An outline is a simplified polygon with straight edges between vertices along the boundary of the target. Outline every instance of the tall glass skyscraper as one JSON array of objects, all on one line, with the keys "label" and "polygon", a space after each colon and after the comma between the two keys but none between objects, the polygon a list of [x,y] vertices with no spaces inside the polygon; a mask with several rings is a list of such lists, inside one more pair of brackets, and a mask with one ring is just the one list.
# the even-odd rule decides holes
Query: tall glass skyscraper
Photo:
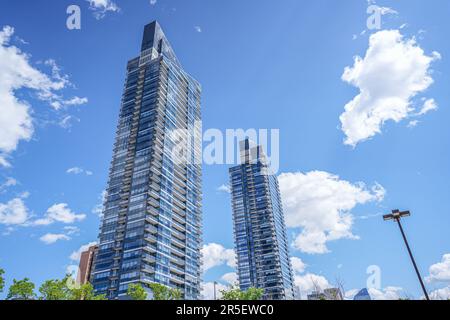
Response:
[{"label": "tall glass skyscraper", "polygon": [[202,236],[201,147],[201,113],[200,102],[201,86],[183,70],[157,21],[145,26],[140,57],[129,60],[114,148],[99,240],[99,248],[94,264],[91,280],[97,294],[106,294],[109,299],[125,298],[129,283],[140,283],[151,293],[146,284],[157,283],[182,290],[185,299],[198,299],[200,289],[200,272]]},{"label": "tall glass skyscraper", "polygon": [[277,177],[270,173],[266,157],[261,146],[254,146],[250,140],[245,140],[240,144],[241,154],[241,165],[234,167],[230,169],[235,246],[237,256],[239,281],[241,290],[246,290],[252,287],[264,289],[264,300],[289,300],[294,299],[294,293],[293,276],[288,247],[284,218]]}]

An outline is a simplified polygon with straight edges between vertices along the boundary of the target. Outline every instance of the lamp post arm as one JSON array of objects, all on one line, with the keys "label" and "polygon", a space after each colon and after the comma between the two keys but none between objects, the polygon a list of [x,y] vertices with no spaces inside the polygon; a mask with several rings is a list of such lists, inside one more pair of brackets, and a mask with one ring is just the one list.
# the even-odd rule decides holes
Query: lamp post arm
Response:
[{"label": "lamp post arm", "polygon": [[403,238],[405,243],[410,257],[417,275],[419,279],[421,286],[425,296],[426,300],[430,300],[428,293],[425,286],[419,270],[416,263],[411,250],[404,231],[401,223],[400,218],[395,219],[397,222]]}]

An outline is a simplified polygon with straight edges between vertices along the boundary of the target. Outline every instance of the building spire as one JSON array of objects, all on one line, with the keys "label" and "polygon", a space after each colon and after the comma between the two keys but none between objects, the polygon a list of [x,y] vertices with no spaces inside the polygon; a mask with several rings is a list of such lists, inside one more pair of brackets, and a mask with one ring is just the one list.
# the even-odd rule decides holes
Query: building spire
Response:
[{"label": "building spire", "polygon": [[159,55],[163,55],[179,66],[181,66],[171,46],[158,22],[156,20],[145,26],[144,32],[141,49],[141,54],[146,55],[151,55],[155,54]]}]

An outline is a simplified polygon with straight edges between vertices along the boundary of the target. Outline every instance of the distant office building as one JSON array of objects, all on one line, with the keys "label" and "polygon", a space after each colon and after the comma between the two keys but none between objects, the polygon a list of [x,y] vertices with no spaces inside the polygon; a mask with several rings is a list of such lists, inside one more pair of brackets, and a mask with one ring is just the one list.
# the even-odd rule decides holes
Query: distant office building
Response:
[{"label": "distant office building", "polygon": [[326,289],[322,292],[316,292],[318,291],[313,292],[307,296],[308,300],[344,300],[343,294],[342,293],[340,289],[336,288],[329,288],[327,289]]},{"label": "distant office building", "polygon": [[90,276],[92,269],[93,262],[98,251],[98,247],[99,246],[95,245],[90,247],[85,251],[81,253],[78,272],[77,279],[77,283],[81,284],[82,285],[87,283],[90,282]]},{"label": "distant office building", "polygon": [[326,296],[321,292],[320,292],[315,291],[307,295],[307,299],[312,301],[319,300],[326,300]]},{"label": "distant office building", "polygon": [[367,289],[368,288],[364,288],[356,294],[353,300],[372,300],[370,295]]},{"label": "distant office building", "polygon": [[266,156],[263,152],[262,147],[253,145],[248,139],[240,143],[241,155],[241,165],[234,167],[230,169],[235,246],[237,256],[239,281],[241,290],[246,290],[252,287],[264,289],[264,300],[273,300],[294,299],[294,291],[293,276],[288,247],[284,218],[277,177],[270,174]]},{"label": "distant office building", "polygon": [[344,299],[342,291],[338,288],[330,288],[324,290],[324,293],[327,298],[327,300],[344,300]]},{"label": "distant office building", "polygon": [[302,298],[301,291],[299,287],[298,286],[294,286],[294,300],[301,300]]},{"label": "distant office building", "polygon": [[140,55],[128,62],[125,82],[110,171],[99,239],[99,250],[92,275],[92,283],[97,294],[105,294],[108,299],[126,299],[129,285],[137,283],[142,285],[151,297],[150,284],[157,283],[181,291],[185,300],[197,299],[200,295],[202,226],[201,153],[202,144],[200,99],[201,93],[200,84],[184,71],[157,21],[145,26]]}]

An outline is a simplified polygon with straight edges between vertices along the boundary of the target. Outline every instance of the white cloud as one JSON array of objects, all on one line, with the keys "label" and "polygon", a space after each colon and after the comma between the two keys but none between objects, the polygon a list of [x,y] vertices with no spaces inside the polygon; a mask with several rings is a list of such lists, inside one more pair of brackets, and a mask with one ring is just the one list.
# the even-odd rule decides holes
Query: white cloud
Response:
[{"label": "white cloud", "polygon": [[380,13],[383,15],[391,14],[394,15],[398,15],[398,13],[395,9],[388,7],[379,7]]},{"label": "white cloud", "polygon": [[82,253],[86,251],[91,247],[98,244],[96,243],[98,242],[91,242],[87,244],[82,246],[77,250],[73,252],[72,253],[69,258],[73,261],[78,263],[80,261],[81,255]]},{"label": "white cloud", "polygon": [[409,122],[408,127],[409,128],[414,128],[421,122],[417,120],[413,120]]},{"label": "white cloud", "polygon": [[438,107],[436,101],[433,99],[426,99],[424,103],[422,107],[422,108],[418,114],[420,117],[420,115],[424,115],[431,111],[434,111],[438,109]]},{"label": "white cloud", "polygon": [[6,155],[4,155],[0,154],[0,167],[4,167],[7,168],[11,167],[10,161],[6,160]]},{"label": "white cloud", "polygon": [[[399,287],[390,286],[385,288],[381,289],[372,288],[368,289],[369,294],[372,300],[399,300],[403,298],[407,298],[407,296],[404,291],[403,288]],[[359,293],[360,289],[353,289],[345,292],[345,298],[348,300],[353,300],[356,294]]]},{"label": "white cloud", "polygon": [[360,291],[360,289],[352,289],[347,291],[346,291],[344,295],[346,300],[353,300],[357,293],[358,294]]},{"label": "white cloud", "polygon": [[446,282],[450,283],[450,254],[445,254],[442,258],[441,262],[432,265],[429,269],[429,276],[425,279],[429,282]]},{"label": "white cloud", "polygon": [[405,296],[402,288],[398,287],[394,287],[390,286],[392,287],[387,287],[383,289],[381,289],[369,288],[368,291],[373,301],[374,300],[398,300],[402,298]]},{"label": "white cloud", "polygon": [[74,226],[66,226],[63,228],[67,235],[74,235],[79,234],[80,230],[78,227]]},{"label": "white cloud", "polygon": [[199,26],[195,26],[194,28],[196,32],[201,33],[202,32],[202,28]]},{"label": "white cloud", "polygon": [[18,185],[18,181],[15,179],[11,177],[8,177],[5,182],[0,185],[0,192],[2,192],[11,187],[17,186]]},{"label": "white cloud", "polygon": [[104,18],[107,13],[110,12],[118,12],[121,10],[120,9],[116,3],[111,0],[85,0],[89,2],[89,7],[94,13],[94,17],[99,20],[100,19]]},{"label": "white cloud", "polygon": [[361,92],[345,106],[345,111],[340,117],[342,129],[346,136],[345,144],[354,146],[380,133],[384,123],[390,120],[398,122],[414,114],[413,99],[420,93],[424,92],[433,82],[431,75],[431,63],[441,57],[437,52],[428,57],[414,39],[405,39],[399,30],[383,30],[371,35],[368,49],[364,58],[357,56],[352,67],[346,67],[343,75],[342,80],[358,88]]},{"label": "white cloud", "polygon": [[291,261],[293,272],[299,274],[304,273],[307,266],[300,258],[296,257],[291,257]]},{"label": "white cloud", "polygon": [[157,4],[157,0],[150,0],[150,5],[154,6],[155,5]]},{"label": "white cloud", "polygon": [[433,300],[450,300],[450,287],[443,287],[445,288],[438,289],[430,293],[430,299]]},{"label": "white cloud", "polygon": [[62,118],[58,123],[59,126],[64,129],[68,129],[71,128],[73,123],[76,122],[80,122],[80,119],[71,115],[67,115],[63,117]]},{"label": "white cloud", "polygon": [[353,184],[327,172],[313,171],[308,173],[286,173],[279,176],[280,187],[287,227],[292,228],[302,228],[301,232],[294,241],[294,247],[306,253],[315,254],[328,253],[327,242],[342,239],[358,239],[352,232],[354,217],[351,210],[360,205],[383,200],[386,191],[378,183],[369,189],[363,182]]},{"label": "white cloud", "polygon": [[203,271],[205,272],[212,268],[226,264],[227,265],[232,268],[236,267],[236,260],[235,253],[233,249],[225,249],[222,245],[214,243],[209,243],[211,244],[204,245],[201,251],[203,256]]},{"label": "white cloud", "polygon": [[5,204],[0,203],[0,224],[9,225],[7,226],[14,225],[22,225],[27,222],[29,218],[29,214],[28,210],[26,206],[21,198],[16,198]]},{"label": "white cloud", "polygon": [[84,220],[87,216],[84,214],[76,214],[70,210],[67,204],[63,203],[59,204],[56,204],[50,207],[45,214],[44,218],[36,220],[33,224],[38,226],[49,225],[56,222],[59,222],[67,224],[71,224],[80,221]]},{"label": "white cloud", "polygon": [[69,169],[65,172],[68,174],[73,174],[75,175],[84,174],[88,176],[94,175],[93,174],[93,172],[79,167],[74,167]]},{"label": "white cloud", "polygon": [[75,106],[82,105],[88,103],[88,98],[84,97],[83,98],[75,96],[71,99],[67,100],[64,101],[64,104],[68,106]]},{"label": "white cloud", "polygon": [[228,284],[232,286],[237,285],[239,281],[238,280],[238,276],[236,272],[229,272],[231,273],[227,273],[222,276],[221,279],[222,280]]},{"label": "white cloud", "polygon": [[107,192],[105,189],[101,194],[99,198],[99,202],[96,204],[92,210],[92,212],[100,217],[102,217],[103,213],[103,207],[107,197]]},{"label": "white cloud", "polygon": [[304,275],[294,275],[294,282],[297,288],[299,289],[302,299],[307,299],[307,295],[315,291],[321,292],[325,289],[332,287],[328,281],[325,277],[310,273],[308,273]]},{"label": "white cloud", "polygon": [[231,187],[228,185],[223,184],[224,185],[222,185],[216,189],[218,190],[216,191],[227,193],[231,193]]},{"label": "white cloud", "polygon": [[81,98],[76,96],[68,100],[57,100],[52,102],[51,105],[55,110],[59,110],[65,107],[83,105],[88,103],[88,98],[85,97]]},{"label": "white cloud", "polygon": [[47,234],[46,234],[40,238],[41,241],[48,245],[56,243],[58,241],[63,240],[67,241],[71,239],[70,237],[64,234],[53,234],[49,233]]},{"label": "white cloud", "polygon": [[30,55],[21,51],[20,49],[10,43],[11,38],[14,34],[14,28],[5,25],[0,32],[0,79],[0,104],[2,109],[0,113],[0,166],[7,167],[12,166],[8,160],[11,153],[15,151],[21,141],[28,141],[33,137],[34,129],[32,115],[33,111],[31,105],[26,101],[16,96],[16,92],[22,90],[27,89],[33,91],[38,99],[47,102],[54,107],[59,104],[64,104],[64,98],[55,93],[70,85],[67,75],[61,75],[59,68],[53,60],[47,60],[43,65],[51,68],[51,74],[47,75],[33,67],[30,62]]},{"label": "white cloud", "polygon": [[[202,300],[213,300],[214,298],[214,282],[209,282],[205,283],[201,283],[201,294]],[[229,288],[227,286],[220,283],[216,283],[216,297],[217,299],[221,299],[222,295],[221,291],[225,291]]]}]

